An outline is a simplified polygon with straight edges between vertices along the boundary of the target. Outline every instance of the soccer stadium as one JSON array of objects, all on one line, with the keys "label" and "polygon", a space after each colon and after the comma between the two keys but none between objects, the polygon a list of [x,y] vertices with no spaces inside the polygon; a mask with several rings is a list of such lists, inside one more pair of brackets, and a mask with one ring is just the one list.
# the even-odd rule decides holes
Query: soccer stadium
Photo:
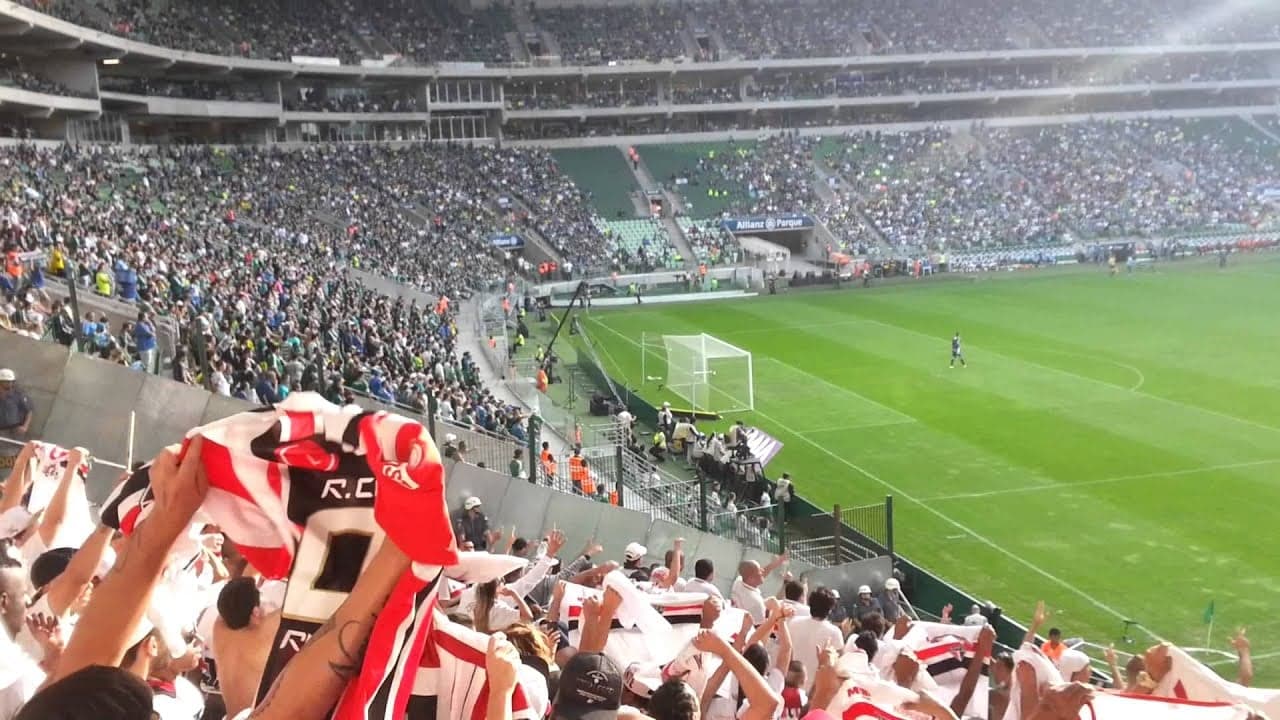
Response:
[{"label": "soccer stadium", "polygon": [[0,720],[980,720],[1280,720],[1280,559],[1268,541],[1280,467],[1280,4],[1272,0],[540,0],[0,0],[0,622]]}]

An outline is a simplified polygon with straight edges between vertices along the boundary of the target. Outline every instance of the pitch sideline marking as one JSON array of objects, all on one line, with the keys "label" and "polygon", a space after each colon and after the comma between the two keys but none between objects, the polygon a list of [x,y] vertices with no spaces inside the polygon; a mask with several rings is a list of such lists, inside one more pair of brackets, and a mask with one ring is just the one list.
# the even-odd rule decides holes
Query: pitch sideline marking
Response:
[{"label": "pitch sideline marking", "polygon": [[[759,410],[753,411],[777,427],[800,439],[814,448],[908,501],[915,504],[983,544],[1076,595],[1095,607],[1120,620],[1127,620],[1132,616],[1120,612],[1096,599],[1091,595],[974,531],[958,521],[917,499],[896,486],[801,434]],[[608,330],[637,347],[641,347],[639,343],[608,326],[601,324]],[[1161,641],[1161,637],[1147,630],[1157,641]]]},{"label": "pitch sideline marking", "polygon": [[1280,458],[1241,462],[1177,470],[1146,473],[1097,479],[1071,483],[1059,483],[1019,487],[972,493],[964,493],[923,498],[922,502],[929,503],[956,500],[984,498],[1012,494],[1027,493],[1041,491],[1068,490],[1078,487],[1147,479],[1175,477],[1214,471],[1254,467],[1280,463]]}]

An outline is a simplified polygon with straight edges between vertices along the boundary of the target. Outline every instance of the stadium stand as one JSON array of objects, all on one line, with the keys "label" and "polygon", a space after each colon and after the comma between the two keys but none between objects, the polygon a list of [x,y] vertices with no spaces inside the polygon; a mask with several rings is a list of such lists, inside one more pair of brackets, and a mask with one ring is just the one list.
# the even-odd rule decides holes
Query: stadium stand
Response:
[{"label": "stadium stand", "polygon": [[620,6],[594,7],[588,12],[579,7],[538,8],[533,20],[552,32],[559,42],[564,62],[568,64],[607,64],[612,62],[646,60],[653,62],[681,57],[686,53],[680,37],[682,23],[678,7],[659,4],[652,6]]},{"label": "stadium stand", "polygon": [[608,220],[597,218],[595,223],[612,247],[617,268],[634,267],[646,272],[664,269],[678,269],[682,262],[663,225],[654,219]]},{"label": "stadium stand", "polygon": [[614,147],[553,150],[551,154],[561,173],[573,180],[577,186],[589,193],[590,201],[603,217],[610,219],[631,218],[635,213],[635,205],[632,200],[632,195],[640,190],[620,150]]}]

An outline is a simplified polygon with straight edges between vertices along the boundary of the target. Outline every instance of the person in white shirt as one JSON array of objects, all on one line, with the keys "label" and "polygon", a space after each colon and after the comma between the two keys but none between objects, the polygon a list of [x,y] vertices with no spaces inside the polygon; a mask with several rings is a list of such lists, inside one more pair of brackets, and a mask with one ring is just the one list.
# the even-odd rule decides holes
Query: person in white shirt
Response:
[{"label": "person in white shirt", "polygon": [[748,560],[740,563],[737,577],[731,586],[731,600],[734,606],[744,610],[751,616],[755,624],[760,624],[765,620],[766,614],[764,598],[760,589],[766,577],[787,561],[787,553],[777,556],[767,567],[763,568],[756,562]]},{"label": "person in white shirt", "polygon": [[982,613],[979,605],[976,604],[972,605],[970,614],[965,617],[963,624],[967,626],[981,626],[987,624],[987,619]]},{"label": "person in white shirt", "polygon": [[34,659],[13,641],[25,626],[25,616],[27,580],[25,571],[17,562],[4,558],[0,567],[0,619],[5,627],[0,632],[0,720],[10,720],[35,692],[44,681],[45,675]]},{"label": "person in white shirt", "polygon": [[793,658],[801,663],[810,677],[817,673],[819,652],[826,647],[842,647],[844,640],[841,630],[827,619],[836,604],[836,598],[828,588],[820,587],[811,592],[808,597],[808,617],[793,617],[788,624],[793,643]]},{"label": "person in white shirt", "polygon": [[713,583],[714,571],[714,563],[709,559],[703,558],[696,561],[694,567],[695,577],[686,581],[681,591],[703,593],[709,596],[723,600],[723,595],[717,586]]}]

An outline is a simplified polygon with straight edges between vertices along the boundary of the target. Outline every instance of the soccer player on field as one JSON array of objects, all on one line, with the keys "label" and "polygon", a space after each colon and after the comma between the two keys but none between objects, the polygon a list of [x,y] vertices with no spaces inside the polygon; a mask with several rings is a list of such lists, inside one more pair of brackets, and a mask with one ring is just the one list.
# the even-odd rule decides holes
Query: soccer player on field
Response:
[{"label": "soccer player on field", "polygon": [[958,330],[951,340],[951,354],[950,367],[954,368],[956,362],[958,359],[962,367],[967,367],[961,346],[961,339]]}]

